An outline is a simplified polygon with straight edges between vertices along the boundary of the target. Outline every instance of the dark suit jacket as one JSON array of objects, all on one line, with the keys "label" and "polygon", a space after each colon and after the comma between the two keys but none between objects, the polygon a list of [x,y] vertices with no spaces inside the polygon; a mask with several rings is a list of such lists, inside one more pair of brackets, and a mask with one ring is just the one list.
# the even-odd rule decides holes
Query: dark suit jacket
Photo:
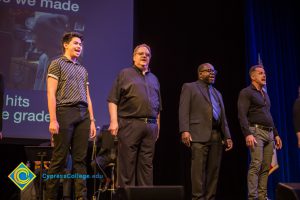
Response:
[{"label": "dark suit jacket", "polygon": [[[205,83],[199,80],[195,82],[189,83],[185,83],[182,88],[180,99],[179,112],[179,124],[180,132],[188,131],[191,135],[193,142],[206,142],[210,140],[212,129],[212,121],[213,117],[212,110],[212,106]],[[223,101],[220,92],[213,88],[218,97],[221,109],[221,132],[224,140],[225,139],[231,138],[230,133],[227,122]]]},{"label": "dark suit jacket", "polygon": [[299,96],[297,100],[296,98],[296,100],[293,107],[293,117],[295,132],[300,132],[300,98]]}]

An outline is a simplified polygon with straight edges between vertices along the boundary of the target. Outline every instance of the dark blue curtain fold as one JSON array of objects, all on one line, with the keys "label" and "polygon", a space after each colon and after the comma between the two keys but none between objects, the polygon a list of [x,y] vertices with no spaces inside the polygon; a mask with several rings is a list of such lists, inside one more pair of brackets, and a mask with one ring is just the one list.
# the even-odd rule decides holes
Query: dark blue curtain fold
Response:
[{"label": "dark blue curtain fold", "polygon": [[299,27],[300,24],[298,20],[300,18],[299,7],[296,2],[291,0],[283,1],[246,0],[245,9],[245,22],[246,64],[246,75],[248,79],[248,83],[250,83],[248,72],[249,67],[258,63],[259,55],[267,73],[267,88],[272,104],[271,111],[283,143],[283,149],[277,152],[279,165],[279,169],[269,176],[269,197],[275,200],[275,193],[276,187],[279,182],[300,182],[300,151],[297,147],[297,143],[292,121],[292,107],[295,100],[298,95],[298,88],[300,81],[300,45],[299,38],[300,34]]}]

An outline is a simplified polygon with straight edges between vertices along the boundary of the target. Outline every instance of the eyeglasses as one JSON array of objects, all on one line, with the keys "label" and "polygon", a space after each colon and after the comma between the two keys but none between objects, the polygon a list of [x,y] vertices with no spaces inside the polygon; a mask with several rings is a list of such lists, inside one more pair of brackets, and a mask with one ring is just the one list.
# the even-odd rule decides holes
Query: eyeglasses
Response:
[{"label": "eyeglasses", "polygon": [[150,53],[140,52],[135,53],[140,56],[146,55],[144,56],[149,57],[150,57]]},{"label": "eyeglasses", "polygon": [[206,69],[199,72],[205,72],[212,73],[216,75],[218,72],[217,70],[211,69]]}]

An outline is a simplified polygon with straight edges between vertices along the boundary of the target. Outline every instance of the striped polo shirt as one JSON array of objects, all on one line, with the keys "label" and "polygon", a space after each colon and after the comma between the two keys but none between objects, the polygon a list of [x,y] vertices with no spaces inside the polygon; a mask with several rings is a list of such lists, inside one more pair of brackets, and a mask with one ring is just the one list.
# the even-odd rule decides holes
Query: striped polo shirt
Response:
[{"label": "striped polo shirt", "polygon": [[58,83],[56,95],[56,103],[57,107],[66,106],[70,106],[75,105],[80,103],[87,105],[87,95],[88,75],[87,70],[78,62],[75,63],[64,56],[61,56],[50,63],[48,70],[48,76],[58,80]]}]

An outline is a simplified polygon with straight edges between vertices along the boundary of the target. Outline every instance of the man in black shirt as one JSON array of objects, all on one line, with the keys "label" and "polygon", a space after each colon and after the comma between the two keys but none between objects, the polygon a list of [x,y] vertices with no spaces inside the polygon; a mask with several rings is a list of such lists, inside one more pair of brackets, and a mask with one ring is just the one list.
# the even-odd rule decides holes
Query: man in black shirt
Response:
[{"label": "man in black shirt", "polygon": [[[82,44],[83,38],[81,34],[69,32],[65,34],[62,39],[62,44],[64,51],[64,55],[52,61],[48,69],[47,87],[48,107],[50,118],[49,130],[53,138],[54,145],[50,168],[49,167],[48,174],[55,175],[62,173],[64,168],[69,151],[71,152],[73,168],[73,173],[80,174],[87,174],[86,167],[86,157],[88,146],[88,141],[89,135],[92,139],[96,134],[95,121],[93,113],[92,103],[89,92],[88,75],[86,69],[77,61],[82,51]],[[57,199],[59,179],[48,179],[46,186],[46,194],[47,200]],[[82,179],[75,179],[75,198],[82,200],[87,199],[87,195],[86,180]]]},{"label": "man in black shirt", "polygon": [[298,91],[299,91],[299,95],[297,99],[295,100],[293,108],[293,118],[295,131],[298,139],[298,148],[300,148],[300,85]]},{"label": "man in black shirt", "polygon": [[134,65],[121,71],[117,77],[108,98],[108,104],[110,116],[110,124],[109,129],[112,135],[118,136],[118,175],[117,180],[120,187],[137,185],[142,186],[153,184],[153,164],[152,164],[154,153],[155,143],[159,135],[159,127],[161,106],[160,85],[155,75],[150,72],[149,65],[151,55],[151,51],[149,46],[145,44],[141,44],[134,49],[133,56]]},{"label": "man in black shirt", "polygon": [[269,97],[264,88],[266,84],[266,76],[265,71],[262,65],[255,65],[250,68],[249,73],[252,84],[242,90],[239,95],[238,102],[238,116],[243,134],[245,135],[246,144],[250,150],[251,160],[248,172],[248,199],[250,200],[254,199],[263,200],[267,198],[267,188],[268,174],[272,160],[274,139],[275,137],[275,144],[277,149],[282,149],[282,143],[275,126],[270,111],[271,106]]}]

